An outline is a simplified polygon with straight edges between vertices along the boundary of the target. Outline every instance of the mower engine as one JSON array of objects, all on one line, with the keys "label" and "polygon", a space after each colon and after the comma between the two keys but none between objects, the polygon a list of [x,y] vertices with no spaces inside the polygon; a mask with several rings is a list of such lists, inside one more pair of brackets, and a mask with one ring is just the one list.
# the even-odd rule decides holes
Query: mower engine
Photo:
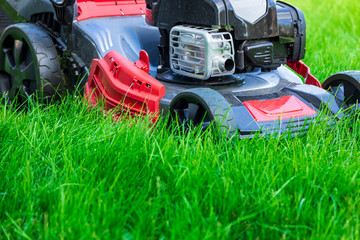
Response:
[{"label": "mower engine", "polygon": [[176,73],[191,77],[202,79],[208,79],[211,77],[230,75],[234,73],[235,69],[235,62],[234,45],[231,34],[227,32],[219,32],[215,30],[200,27],[179,25],[172,28],[170,34],[170,65],[172,70]]},{"label": "mower engine", "polygon": [[257,68],[267,71],[277,68],[289,60],[293,61],[303,59],[305,54],[306,28],[305,19],[301,10],[284,2],[276,2],[274,0],[159,0],[147,0],[148,16],[148,22],[159,28],[161,34],[160,53],[160,65],[178,74],[203,80],[240,73],[250,72]]}]

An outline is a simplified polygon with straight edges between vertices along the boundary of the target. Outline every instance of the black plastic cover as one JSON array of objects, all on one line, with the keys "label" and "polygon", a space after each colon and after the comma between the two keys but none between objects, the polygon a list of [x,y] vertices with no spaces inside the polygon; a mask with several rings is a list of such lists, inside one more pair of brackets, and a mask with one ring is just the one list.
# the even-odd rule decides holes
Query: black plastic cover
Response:
[{"label": "black plastic cover", "polygon": [[250,23],[242,19],[237,17],[231,4],[229,0],[224,0],[227,7],[228,21],[227,25],[231,25],[234,30],[234,36],[235,40],[248,40],[269,38],[278,36],[278,30],[276,8],[276,4],[275,0],[267,0],[268,8],[266,14],[254,23]]},{"label": "black plastic cover", "polygon": [[196,25],[201,26],[205,26],[220,25],[224,26],[227,25],[226,12],[226,7],[222,0],[169,0],[171,1],[161,0],[155,2],[152,0],[147,0],[147,5],[151,4],[153,13],[153,21],[154,25],[160,28],[165,29],[169,31],[173,26],[178,25],[183,23]]},{"label": "black plastic cover", "polygon": [[231,26],[234,30],[234,36],[235,40],[243,40],[269,38],[278,36],[276,8],[275,0],[267,0],[267,10],[265,15],[260,17],[256,22],[251,23],[237,16],[229,0],[160,0],[156,1],[152,0],[147,0],[147,6],[152,8],[154,25],[161,29],[165,29],[169,32],[173,26],[181,24],[187,24],[210,27],[214,25],[221,26]]},{"label": "black plastic cover", "polygon": [[53,0],[51,0],[52,3],[55,10],[58,21],[62,24],[66,26],[71,26],[74,18],[74,14],[75,10],[74,9],[74,5],[76,0],[65,0],[60,4]]},{"label": "black plastic cover", "polygon": [[[305,57],[306,49],[306,23],[304,14],[301,10],[285,2],[279,1],[277,2],[278,8],[278,13],[280,36],[280,40],[284,40],[288,39],[293,42],[290,46],[291,50],[289,55],[288,60],[294,61],[303,59]],[[287,16],[291,16],[291,20],[290,22]]]},{"label": "black plastic cover", "polygon": [[255,66],[259,66],[260,67],[266,65],[271,65],[273,62],[274,47],[273,43],[263,41],[265,42],[256,42],[256,44],[246,46],[245,51],[246,54],[248,58]]}]

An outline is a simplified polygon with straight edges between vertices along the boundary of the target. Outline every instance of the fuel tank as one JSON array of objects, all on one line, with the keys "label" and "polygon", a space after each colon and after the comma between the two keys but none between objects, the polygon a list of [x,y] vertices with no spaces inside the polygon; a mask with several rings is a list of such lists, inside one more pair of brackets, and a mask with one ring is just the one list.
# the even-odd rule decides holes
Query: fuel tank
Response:
[{"label": "fuel tank", "polygon": [[161,29],[165,29],[169,31],[173,26],[181,24],[188,24],[200,26],[226,26],[234,29],[234,36],[236,40],[246,40],[268,38],[278,36],[277,12],[275,0],[161,0],[150,4],[153,12],[153,24]]}]

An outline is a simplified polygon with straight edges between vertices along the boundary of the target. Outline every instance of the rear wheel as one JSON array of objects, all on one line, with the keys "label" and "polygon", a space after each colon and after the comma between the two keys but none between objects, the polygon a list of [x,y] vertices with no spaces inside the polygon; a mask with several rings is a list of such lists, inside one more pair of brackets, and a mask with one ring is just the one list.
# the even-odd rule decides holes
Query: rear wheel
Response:
[{"label": "rear wheel", "polygon": [[233,112],[229,104],[223,96],[216,91],[208,88],[196,88],[184,91],[177,95],[172,101],[170,105],[170,112],[172,116],[172,119],[174,119],[187,130],[191,128],[200,128],[205,131],[213,121],[216,128],[223,134],[227,134],[231,136],[235,134],[237,130],[236,120]]},{"label": "rear wheel", "polygon": [[360,71],[348,71],[346,72],[341,72],[333,75],[324,81],[323,85],[322,85],[324,89],[329,91],[333,93],[336,98],[349,106],[353,106],[357,107],[360,100]]},{"label": "rear wheel", "polygon": [[55,46],[50,36],[40,27],[34,24],[29,23],[13,24],[6,28],[0,39],[0,82],[1,98],[5,101],[9,102],[15,101],[20,104],[30,97],[36,94],[40,101],[49,102],[60,97],[62,85],[62,77],[60,65]]}]

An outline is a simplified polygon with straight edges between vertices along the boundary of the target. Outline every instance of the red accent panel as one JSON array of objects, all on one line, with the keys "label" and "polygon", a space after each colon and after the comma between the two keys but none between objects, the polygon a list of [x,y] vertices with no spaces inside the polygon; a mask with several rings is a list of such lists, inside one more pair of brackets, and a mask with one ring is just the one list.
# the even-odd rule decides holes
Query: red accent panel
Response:
[{"label": "red accent panel", "polygon": [[260,122],[265,121],[272,121],[282,119],[288,119],[306,116],[315,115],[317,111],[315,111],[300,100],[294,96],[284,96],[277,99],[259,101],[257,100],[244,102],[244,104],[252,115],[256,121]]},{"label": "red accent panel", "polygon": [[78,11],[79,15],[77,18],[78,21],[87,20],[85,19],[100,17],[126,16],[133,15],[144,15],[146,11],[146,4],[145,0],[86,0],[77,0],[78,6]]},{"label": "red accent panel", "polygon": [[146,19],[147,24],[152,25],[153,25],[153,17],[152,10],[151,10],[147,8],[145,13]]},{"label": "red accent panel", "polygon": [[136,63],[135,61],[135,66],[139,68],[148,73],[149,73],[150,69],[149,57],[146,51],[142,50],[141,50],[139,55],[139,59]]},{"label": "red accent panel", "polygon": [[322,88],[322,86],[318,79],[313,76],[310,72],[310,68],[304,63],[301,61],[289,61],[288,60],[287,65],[298,74],[303,77],[304,77],[306,85],[307,84],[317,86],[317,87]]},{"label": "red accent panel", "polygon": [[85,95],[89,102],[95,106],[97,105],[99,99],[103,99],[105,109],[108,110],[116,108],[123,112],[129,112],[135,115],[140,115],[155,114],[155,120],[159,113],[159,101],[165,94],[165,86],[145,72],[137,67],[130,61],[115,51],[111,51],[102,59],[93,59],[92,66],[90,72],[89,79],[85,87]]}]

